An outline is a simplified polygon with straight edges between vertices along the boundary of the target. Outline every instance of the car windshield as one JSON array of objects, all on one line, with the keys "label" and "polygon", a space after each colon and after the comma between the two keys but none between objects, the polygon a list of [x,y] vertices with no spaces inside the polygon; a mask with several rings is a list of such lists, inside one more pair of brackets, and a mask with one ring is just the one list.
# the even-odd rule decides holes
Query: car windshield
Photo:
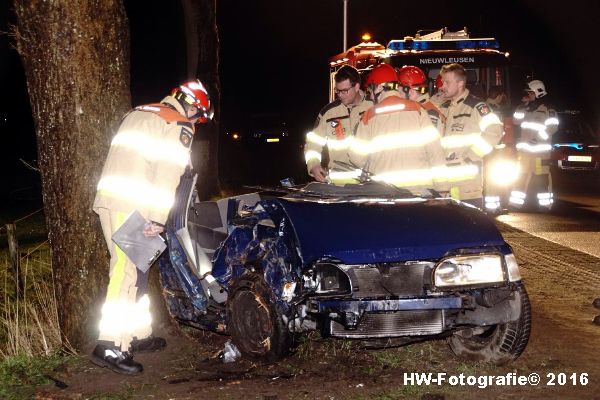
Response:
[{"label": "car windshield", "polygon": [[559,127],[557,131],[553,136],[553,143],[593,143],[598,142],[598,138],[595,135],[591,127],[579,114],[563,113],[558,113],[559,123]]}]

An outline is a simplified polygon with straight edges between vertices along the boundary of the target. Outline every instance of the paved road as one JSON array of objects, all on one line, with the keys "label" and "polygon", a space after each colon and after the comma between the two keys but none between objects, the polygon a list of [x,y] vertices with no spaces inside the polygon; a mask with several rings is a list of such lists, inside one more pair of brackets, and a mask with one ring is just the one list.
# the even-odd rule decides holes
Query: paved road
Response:
[{"label": "paved road", "polygon": [[496,217],[497,220],[518,229],[536,236],[573,249],[581,251],[600,258],[600,180],[597,176],[583,175],[570,175],[558,180],[557,197],[554,209],[549,213],[538,213],[514,212]]}]

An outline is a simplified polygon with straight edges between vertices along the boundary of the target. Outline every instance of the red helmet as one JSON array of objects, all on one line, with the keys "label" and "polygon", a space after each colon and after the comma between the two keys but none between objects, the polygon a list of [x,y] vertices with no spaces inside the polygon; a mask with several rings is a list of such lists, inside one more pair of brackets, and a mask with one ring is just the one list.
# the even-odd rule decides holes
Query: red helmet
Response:
[{"label": "red helmet", "polygon": [[443,82],[441,74],[439,75],[438,75],[435,81],[435,88],[437,89],[441,89],[443,85]]},{"label": "red helmet", "polygon": [[179,101],[194,107],[200,111],[195,115],[189,118],[192,119],[198,118],[198,123],[205,123],[213,117],[213,108],[207,91],[201,82],[197,79],[181,84],[179,87],[173,89],[171,95]]},{"label": "red helmet", "polygon": [[396,71],[391,65],[387,64],[379,64],[370,72],[367,78],[365,83],[367,87],[372,85],[375,86],[386,83],[398,83],[398,76]]},{"label": "red helmet", "polygon": [[420,68],[413,66],[404,66],[399,70],[398,75],[398,79],[401,86],[410,87],[410,88],[426,86],[427,78],[424,72]]}]

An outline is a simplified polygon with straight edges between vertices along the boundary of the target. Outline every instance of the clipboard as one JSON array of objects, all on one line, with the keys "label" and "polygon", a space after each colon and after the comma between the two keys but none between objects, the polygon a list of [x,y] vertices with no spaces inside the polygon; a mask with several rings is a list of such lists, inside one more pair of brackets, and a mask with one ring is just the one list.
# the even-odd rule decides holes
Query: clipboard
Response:
[{"label": "clipboard", "polygon": [[167,247],[164,240],[160,235],[148,237],[143,234],[144,227],[147,222],[145,218],[135,209],[127,219],[112,236],[113,241],[137,267],[141,272],[145,273]]}]

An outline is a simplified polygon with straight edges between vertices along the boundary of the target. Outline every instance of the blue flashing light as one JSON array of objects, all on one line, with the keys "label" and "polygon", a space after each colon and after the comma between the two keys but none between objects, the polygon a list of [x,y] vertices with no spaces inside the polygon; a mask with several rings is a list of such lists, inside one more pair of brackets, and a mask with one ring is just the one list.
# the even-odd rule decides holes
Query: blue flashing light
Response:
[{"label": "blue flashing light", "polygon": [[494,39],[465,39],[461,40],[393,40],[388,43],[387,48],[394,51],[405,50],[446,50],[483,49],[499,49],[500,47],[499,42]]},{"label": "blue flashing light", "polygon": [[554,147],[558,148],[563,147],[569,147],[573,148],[577,150],[583,150],[583,144],[579,143],[562,143],[560,144],[554,144]]}]

